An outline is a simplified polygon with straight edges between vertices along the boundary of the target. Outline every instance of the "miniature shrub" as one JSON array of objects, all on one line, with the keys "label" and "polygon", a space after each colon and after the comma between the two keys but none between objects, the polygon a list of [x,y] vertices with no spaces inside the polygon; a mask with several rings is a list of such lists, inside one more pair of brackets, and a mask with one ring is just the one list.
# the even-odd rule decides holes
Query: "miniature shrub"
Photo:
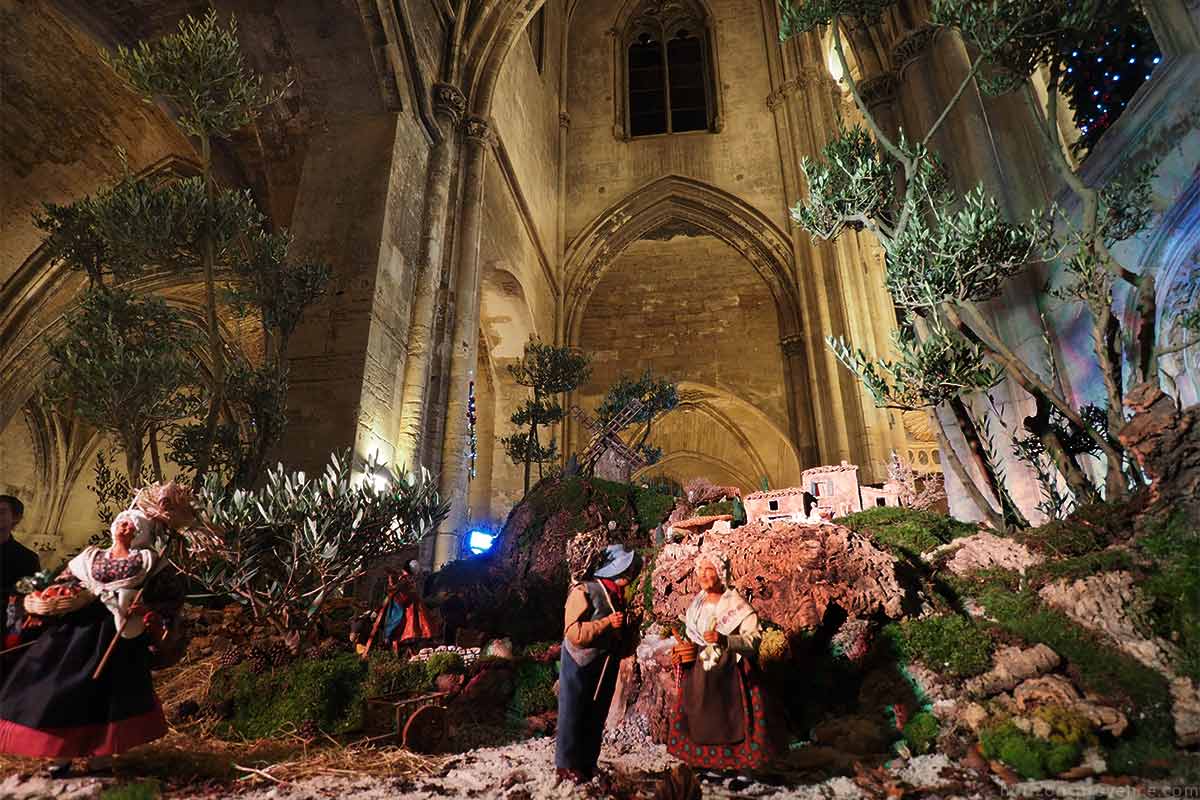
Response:
[{"label": "miniature shrub", "polygon": [[884,634],[892,641],[899,656],[905,662],[918,661],[938,673],[955,677],[969,677],[983,673],[990,667],[992,642],[988,633],[969,619],[954,613],[890,624],[884,628]]},{"label": "miniature shrub", "polygon": [[402,659],[389,652],[384,651],[372,654],[369,661],[364,690],[365,697],[380,697],[393,694],[426,692],[431,689],[436,673],[431,676],[427,668],[427,663]]},{"label": "miniature shrub", "polygon": [[465,672],[465,662],[460,654],[452,652],[445,652],[432,654],[424,663],[424,670],[428,681],[431,685],[439,675],[450,673],[460,674]]},{"label": "miniature shrub", "polygon": [[999,760],[1011,767],[1026,779],[1042,779],[1065,771],[1078,764],[1082,756],[1083,748],[1081,742],[1069,743],[1044,740],[1021,730],[1010,720],[980,731],[980,745],[985,757]]},{"label": "miniature shrub", "polygon": [[554,663],[545,664],[526,660],[518,663],[514,672],[514,694],[509,711],[514,715],[523,718],[555,708],[558,703],[553,688],[556,678],[556,672]]},{"label": "miniature shrub", "polygon": [[639,529],[646,534],[667,519],[674,507],[676,497],[653,488],[637,488],[634,494],[634,503]]},{"label": "miniature shrub", "polygon": [[912,509],[889,507],[877,507],[846,516],[835,521],[869,537],[875,544],[901,558],[912,558],[958,538],[976,533],[979,529],[974,525],[957,521],[946,515]]},{"label": "miniature shrub", "polygon": [[939,722],[932,712],[924,710],[912,716],[905,725],[902,732],[903,737],[911,752],[915,755],[922,755],[928,753],[934,748],[940,728]]},{"label": "miniature shrub", "polygon": [[248,663],[216,675],[209,699],[219,701],[232,700],[233,717],[217,729],[220,734],[236,734],[248,739],[269,737],[290,726],[297,727],[311,719],[324,731],[333,734],[344,733],[362,727],[365,669],[360,659],[354,654],[343,654],[332,658],[298,661],[284,668],[258,674]]}]

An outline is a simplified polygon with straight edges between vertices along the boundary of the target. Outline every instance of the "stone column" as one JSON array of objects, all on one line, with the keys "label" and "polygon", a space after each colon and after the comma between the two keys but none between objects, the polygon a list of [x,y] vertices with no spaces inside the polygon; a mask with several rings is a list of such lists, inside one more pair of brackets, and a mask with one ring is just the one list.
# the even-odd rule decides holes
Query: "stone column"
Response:
[{"label": "stone column", "polygon": [[804,334],[794,334],[781,339],[780,343],[791,405],[789,417],[792,423],[791,435],[797,450],[801,470],[820,464],[820,452],[817,439],[817,421],[813,406],[812,388],[808,383],[808,355]]},{"label": "stone column", "polygon": [[279,451],[286,454],[288,467],[319,474],[331,454],[355,446],[363,409],[364,387],[377,278],[383,256],[384,226],[396,132],[396,115],[388,113],[334,115],[314,133],[307,152],[292,220],[296,252],[307,252],[333,266],[331,287],[319,303],[307,311],[289,346],[290,383],[288,402],[289,424]]},{"label": "stone column", "polygon": [[476,376],[480,306],[480,240],[483,210],[484,181],[489,149],[493,137],[490,120],[469,115],[464,122],[464,144],[461,212],[458,230],[458,247],[450,306],[452,310],[448,390],[446,395],[440,483],[442,497],[451,503],[449,515],[439,528],[435,550],[435,569],[457,557],[459,537],[468,517],[469,437],[467,414],[469,384]]},{"label": "stone column", "polygon": [[429,436],[428,421],[429,384],[434,353],[433,338],[437,309],[436,296],[443,277],[444,248],[450,204],[450,190],[459,148],[459,127],[466,105],[466,98],[457,87],[447,84],[435,84],[433,88],[434,113],[443,135],[434,146],[430,154],[419,258],[419,268],[409,340],[410,355],[405,367],[401,413],[402,439],[397,449],[398,463],[413,467],[420,456],[423,441]]}]

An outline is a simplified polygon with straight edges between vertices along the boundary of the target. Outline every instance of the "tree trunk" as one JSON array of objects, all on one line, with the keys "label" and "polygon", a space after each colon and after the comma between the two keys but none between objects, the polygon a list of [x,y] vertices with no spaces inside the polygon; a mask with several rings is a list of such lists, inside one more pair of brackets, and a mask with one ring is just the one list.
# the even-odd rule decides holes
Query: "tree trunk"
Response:
[{"label": "tree trunk", "polygon": [[1099,499],[1096,487],[1083,471],[1074,456],[1067,451],[1061,440],[1050,425],[1050,404],[1045,398],[1035,395],[1037,414],[1024,420],[1025,429],[1039,438],[1058,471],[1062,474],[1078,503],[1094,502]]},{"label": "tree trunk", "polygon": [[157,429],[151,429],[149,436],[149,443],[152,462],[153,473],[156,481],[162,483],[164,479],[161,462],[157,438]]},{"label": "tree trunk", "polygon": [[984,515],[984,520],[987,525],[997,532],[1002,532],[1006,529],[1002,515],[996,512],[981,491],[962,463],[946,435],[941,420],[934,414],[939,445],[945,460],[960,483],[966,490],[977,507]]},{"label": "tree trunk", "polygon": [[[1111,310],[1111,304],[1101,308],[1091,308],[1093,320],[1092,334],[1094,347],[1107,393],[1107,419],[1109,438],[1115,440],[1116,433],[1124,424],[1123,411],[1122,368],[1119,324]],[[1124,472],[1124,448],[1117,443],[1114,447],[1123,456],[1118,460],[1106,459],[1105,499],[1109,502],[1125,501],[1129,496],[1128,481]]]},{"label": "tree trunk", "polygon": [[1028,528],[1029,524],[1015,504],[1003,484],[999,479],[994,467],[989,458],[979,433],[962,398],[954,397],[948,403],[962,432],[973,462],[984,476],[991,492],[998,500],[1001,510],[1004,525],[1019,528]]},{"label": "tree trunk", "polygon": [[537,441],[537,417],[539,401],[539,394],[535,387],[534,392],[533,408],[531,408],[530,431],[525,453],[524,474],[524,495],[528,495],[530,489],[531,475],[531,466]]},{"label": "tree trunk", "polygon": [[978,311],[968,304],[963,306],[963,310],[971,319],[970,326],[963,320],[954,304],[946,303],[943,307],[947,317],[958,330],[972,340],[980,343],[988,352],[1024,390],[1036,398],[1041,398],[1053,405],[1067,419],[1092,438],[1108,458],[1120,463],[1121,457],[1106,438],[1085,422],[1081,416],[1007,346]]},{"label": "tree trunk", "polygon": [[142,467],[144,458],[144,443],[140,437],[130,433],[121,435],[123,448],[125,452],[127,476],[130,489],[136,492],[140,487]]},{"label": "tree trunk", "polygon": [[206,313],[210,355],[212,359],[212,394],[206,420],[205,437],[197,462],[195,481],[197,485],[201,484],[210,464],[221,410],[224,400],[225,379],[224,360],[217,316],[215,288],[215,246],[212,215],[215,204],[215,186],[212,173],[211,141],[209,135],[202,135],[200,139],[206,202],[204,229],[202,235],[202,265],[204,274]]}]

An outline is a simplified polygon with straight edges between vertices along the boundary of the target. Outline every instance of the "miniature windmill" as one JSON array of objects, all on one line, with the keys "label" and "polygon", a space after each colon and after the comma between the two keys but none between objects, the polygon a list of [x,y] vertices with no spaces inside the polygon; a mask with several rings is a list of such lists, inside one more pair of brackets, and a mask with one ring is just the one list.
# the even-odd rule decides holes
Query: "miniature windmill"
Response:
[{"label": "miniature windmill", "polygon": [[605,453],[610,452],[620,461],[625,462],[632,471],[646,466],[645,460],[625,444],[617,433],[632,423],[642,409],[642,402],[637,398],[628,403],[607,425],[601,425],[586,414],[577,405],[571,408],[572,413],[593,435],[580,457],[579,462],[581,467],[592,471]]}]

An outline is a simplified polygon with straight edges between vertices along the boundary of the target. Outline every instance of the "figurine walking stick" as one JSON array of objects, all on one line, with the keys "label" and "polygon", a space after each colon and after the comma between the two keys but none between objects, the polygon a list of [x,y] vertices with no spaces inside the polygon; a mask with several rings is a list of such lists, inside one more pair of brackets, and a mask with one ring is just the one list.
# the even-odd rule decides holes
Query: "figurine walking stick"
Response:
[{"label": "figurine walking stick", "polygon": [[[101,660],[92,675],[92,680],[98,680],[111,656],[128,623],[129,617],[127,615],[116,631],[112,639]],[[139,588],[130,605],[130,609],[138,605],[144,591],[144,587]]]},{"label": "figurine walking stick", "polygon": [[362,660],[367,660],[375,639],[377,633],[385,615],[388,606],[392,599],[391,595],[385,592],[385,598],[376,618],[362,654]]}]

